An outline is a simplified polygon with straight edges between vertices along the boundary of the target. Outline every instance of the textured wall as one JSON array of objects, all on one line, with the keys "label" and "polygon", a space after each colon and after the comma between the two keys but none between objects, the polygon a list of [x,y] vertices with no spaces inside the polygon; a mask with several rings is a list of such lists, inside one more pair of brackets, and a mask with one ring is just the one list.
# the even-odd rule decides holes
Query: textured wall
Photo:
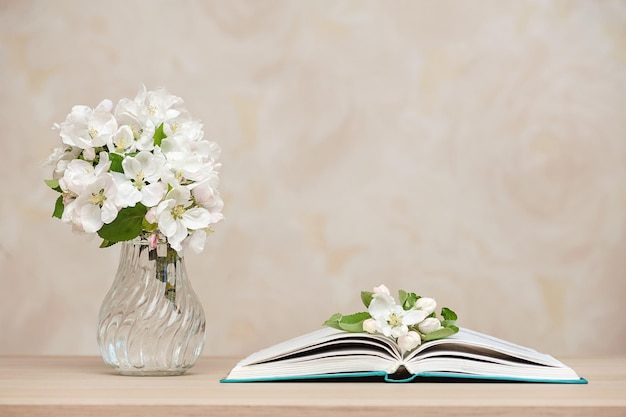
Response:
[{"label": "textured wall", "polygon": [[226,216],[200,255],[187,254],[188,272],[205,308],[210,326],[205,354],[243,354],[317,327],[332,313],[359,310],[359,291],[382,283],[431,296],[460,313],[462,325],[558,355],[626,353],[626,318],[622,307],[626,287],[626,1],[429,1],[71,1],[0,0],[0,175],[3,181],[0,202],[0,353],[97,354],[95,332],[98,309],[115,273],[119,248],[98,249],[98,240],[72,234],[69,227],[50,217],[56,196],[42,181],[50,175],[40,164],[59,140],[50,125],[63,120],[73,104],[95,105],[103,98],[133,97],[141,82],[151,89],[161,86],[184,98],[188,109],[205,124],[205,133],[223,146],[221,186]]}]

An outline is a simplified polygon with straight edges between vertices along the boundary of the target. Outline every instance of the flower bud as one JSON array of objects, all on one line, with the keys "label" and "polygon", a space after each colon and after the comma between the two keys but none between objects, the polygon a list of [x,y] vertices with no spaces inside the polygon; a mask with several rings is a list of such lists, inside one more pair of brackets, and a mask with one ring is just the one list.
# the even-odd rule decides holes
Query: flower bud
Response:
[{"label": "flower bud", "polygon": [[373,288],[373,293],[376,294],[383,294],[390,295],[390,292],[388,288],[383,284],[381,285]]},{"label": "flower bud", "polygon": [[87,148],[83,150],[83,158],[87,161],[92,161],[94,160],[96,155],[95,153],[95,149],[91,147],[92,148]]},{"label": "flower bud", "polygon": [[146,221],[151,224],[155,224],[158,223],[158,218],[156,212],[156,207],[151,207],[147,212],[145,216]]},{"label": "flower bud", "polygon": [[156,249],[158,244],[158,234],[156,233],[154,233],[150,235],[148,239],[149,245],[151,249]]},{"label": "flower bud", "polygon": [[415,302],[414,309],[425,311],[426,315],[429,315],[435,311],[437,305],[435,300],[431,298],[425,297],[421,297]]},{"label": "flower bud", "polygon": [[373,334],[377,332],[376,326],[376,322],[377,321],[372,318],[370,318],[363,321],[363,330],[367,332],[368,333]]},{"label": "flower bud", "polygon": [[425,319],[420,323],[418,324],[418,328],[420,332],[424,334],[428,334],[442,328],[441,323],[438,319],[433,317],[430,317]]},{"label": "flower bud", "polygon": [[402,351],[410,351],[414,349],[421,344],[421,337],[417,332],[413,331],[408,331],[405,335],[398,337],[397,341],[398,345]]}]

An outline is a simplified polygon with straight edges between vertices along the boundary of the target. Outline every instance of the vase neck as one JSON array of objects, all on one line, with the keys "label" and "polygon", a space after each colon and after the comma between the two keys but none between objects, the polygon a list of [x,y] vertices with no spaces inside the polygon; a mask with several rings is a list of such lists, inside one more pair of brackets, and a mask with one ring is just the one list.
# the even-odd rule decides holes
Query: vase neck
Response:
[{"label": "vase neck", "polygon": [[[141,276],[146,274],[162,282],[179,282],[185,279],[185,266],[183,257],[167,243],[158,243],[154,248],[144,239],[134,239],[136,240],[122,242],[118,275],[123,279],[135,276]],[[131,271],[130,275],[127,271]]]},{"label": "vase neck", "polygon": [[152,246],[146,238],[137,238],[133,240],[122,242],[122,250],[127,256],[148,254],[148,260],[155,260],[158,258],[165,258],[169,262],[175,262],[183,259],[183,257],[167,243],[157,243],[156,246]]}]

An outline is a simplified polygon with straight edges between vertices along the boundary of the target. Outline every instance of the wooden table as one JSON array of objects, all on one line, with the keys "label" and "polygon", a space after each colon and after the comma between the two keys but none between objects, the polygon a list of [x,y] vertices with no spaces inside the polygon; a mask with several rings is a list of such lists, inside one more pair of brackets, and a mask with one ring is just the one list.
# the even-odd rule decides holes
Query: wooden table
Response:
[{"label": "wooden table", "polygon": [[218,382],[236,362],[236,358],[202,357],[197,365],[186,374],[178,377],[127,377],[115,375],[98,357],[0,357],[0,416],[147,416],[154,417],[235,415],[240,416],[340,416],[344,417],[381,415],[394,416],[525,416],[626,416],[626,357],[600,358],[561,358],[590,382],[586,385],[495,383],[415,383],[411,384],[369,383],[269,383],[223,384]]}]

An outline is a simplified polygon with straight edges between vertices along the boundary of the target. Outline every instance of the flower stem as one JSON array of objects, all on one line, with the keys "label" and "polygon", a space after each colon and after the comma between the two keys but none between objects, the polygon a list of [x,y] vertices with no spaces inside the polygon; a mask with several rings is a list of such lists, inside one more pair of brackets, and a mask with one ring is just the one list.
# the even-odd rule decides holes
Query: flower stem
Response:
[{"label": "flower stem", "polygon": [[161,282],[165,283],[164,296],[166,298],[174,304],[176,299],[176,290],[175,273],[173,282],[168,279],[170,272],[173,273],[174,271],[169,269],[170,265],[175,270],[178,266],[177,264],[180,259],[177,251],[173,249],[168,245],[159,245],[154,249],[149,249],[149,259],[155,261],[156,277]]}]

